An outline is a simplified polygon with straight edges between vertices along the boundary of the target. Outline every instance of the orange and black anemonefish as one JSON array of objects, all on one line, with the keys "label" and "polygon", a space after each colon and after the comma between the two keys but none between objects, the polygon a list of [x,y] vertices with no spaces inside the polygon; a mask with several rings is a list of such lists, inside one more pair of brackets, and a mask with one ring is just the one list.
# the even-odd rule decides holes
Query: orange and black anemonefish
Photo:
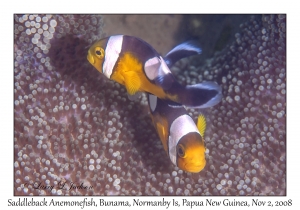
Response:
[{"label": "orange and black anemonefish", "polygon": [[183,86],[178,83],[168,67],[181,58],[202,53],[201,49],[188,42],[178,45],[167,54],[165,58],[162,58],[151,45],[136,37],[124,35],[114,35],[97,41],[89,48],[87,58],[90,63],[101,73],[103,73],[106,77],[119,83],[125,86],[130,95],[135,95],[138,91],[150,93],[162,99],[178,103],[188,107],[201,108],[205,108],[213,106],[220,102],[222,98],[221,87],[213,82],[206,82],[194,85]]},{"label": "orange and black anemonefish", "polygon": [[172,163],[182,170],[189,172],[196,173],[200,172],[206,166],[205,151],[205,143],[203,138],[206,127],[206,121],[204,115],[199,115],[197,125],[196,126],[192,118],[188,114],[185,108],[181,105],[171,105],[165,100],[160,99],[151,94],[147,94],[149,107],[153,124],[157,132],[165,150]]}]

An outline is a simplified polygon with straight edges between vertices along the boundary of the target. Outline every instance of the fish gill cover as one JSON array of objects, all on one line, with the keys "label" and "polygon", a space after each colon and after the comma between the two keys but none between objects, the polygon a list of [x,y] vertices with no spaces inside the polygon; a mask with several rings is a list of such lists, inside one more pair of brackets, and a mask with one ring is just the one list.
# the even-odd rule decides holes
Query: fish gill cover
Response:
[{"label": "fish gill cover", "polygon": [[[272,15],[254,16],[249,20],[240,25],[240,32],[236,33],[233,42],[214,54],[202,64],[198,64],[195,57],[181,60],[172,69],[181,84],[193,84],[208,80],[215,81],[222,85],[224,98],[221,103],[204,111],[207,119],[206,146],[208,150],[206,167],[198,174],[186,173],[171,164],[152,125],[147,108],[147,101],[145,95],[138,101],[130,101],[127,97],[125,89],[118,84],[105,78],[92,68],[86,59],[87,46],[104,35],[102,16],[96,15],[15,15],[14,64],[14,195],[286,195],[286,30],[286,15]],[[189,109],[189,111],[195,122],[201,110]],[[69,190],[48,187],[63,184]],[[85,187],[71,188],[76,185]]]}]

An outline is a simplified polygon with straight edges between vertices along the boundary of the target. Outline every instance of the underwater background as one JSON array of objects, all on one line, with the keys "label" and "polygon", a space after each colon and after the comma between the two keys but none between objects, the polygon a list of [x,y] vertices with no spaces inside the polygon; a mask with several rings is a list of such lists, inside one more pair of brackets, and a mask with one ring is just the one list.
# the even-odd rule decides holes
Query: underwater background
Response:
[{"label": "underwater background", "polygon": [[[14,195],[286,195],[286,15],[267,15],[14,15]],[[199,41],[203,54],[178,61],[171,70],[181,84],[194,84],[204,81],[216,81],[223,88],[223,99],[218,105],[207,109],[188,109],[189,113],[195,121],[200,113],[204,113],[207,120],[205,139],[207,151],[207,164],[201,172],[194,174],[184,172],[173,165],[167,156],[152,124],[145,95],[138,101],[129,101],[125,88],[101,75],[88,62],[86,58],[88,47],[98,39],[115,34],[124,34],[136,36],[148,42],[163,56],[176,45],[190,39]],[[67,189],[71,184],[86,186],[86,189],[74,189],[68,190],[46,187],[53,185],[57,186],[63,183]]]}]

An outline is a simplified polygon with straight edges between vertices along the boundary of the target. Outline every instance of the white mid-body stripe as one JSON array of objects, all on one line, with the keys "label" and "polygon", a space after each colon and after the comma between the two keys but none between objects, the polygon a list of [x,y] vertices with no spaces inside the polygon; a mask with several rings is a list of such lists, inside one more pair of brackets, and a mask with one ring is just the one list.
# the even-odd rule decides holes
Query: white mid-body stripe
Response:
[{"label": "white mid-body stripe", "polygon": [[153,80],[157,78],[159,76],[163,76],[171,72],[164,60],[160,55],[159,59],[158,57],[154,57],[146,61],[144,67],[146,75],[149,78],[147,79]]},{"label": "white mid-body stripe", "polygon": [[106,77],[110,78],[111,75],[114,67],[121,51],[122,47],[123,39],[123,35],[117,35],[115,36],[111,36],[108,41],[105,51],[105,58],[103,66],[103,73]]},{"label": "white mid-body stripe", "polygon": [[158,57],[154,57],[146,61],[144,67],[146,75],[149,78],[147,79],[154,80],[158,75],[158,70],[161,64],[161,63]]},{"label": "white mid-body stripe", "polygon": [[151,111],[154,112],[157,105],[157,97],[151,94],[149,94],[149,102]]},{"label": "white mid-body stripe", "polygon": [[175,119],[171,125],[170,130],[170,134],[168,143],[169,149],[169,155],[171,160],[174,165],[176,165],[176,161],[177,157],[176,148],[177,145],[179,140],[185,135],[191,132],[196,132],[200,134],[193,120],[190,116],[185,114],[186,115],[182,115]]}]

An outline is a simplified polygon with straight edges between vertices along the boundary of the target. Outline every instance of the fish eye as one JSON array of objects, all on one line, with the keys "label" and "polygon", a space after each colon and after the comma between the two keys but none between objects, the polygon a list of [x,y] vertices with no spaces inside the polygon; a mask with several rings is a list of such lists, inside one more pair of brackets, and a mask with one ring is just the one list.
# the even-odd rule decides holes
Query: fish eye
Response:
[{"label": "fish eye", "polygon": [[180,157],[184,157],[185,155],[185,151],[183,145],[179,144],[177,147],[177,153]]},{"label": "fish eye", "polygon": [[95,53],[97,57],[102,58],[104,55],[104,50],[102,48],[98,47],[95,48]]},{"label": "fish eye", "polygon": [[101,55],[101,51],[100,50],[96,50],[96,54],[100,56]]}]

